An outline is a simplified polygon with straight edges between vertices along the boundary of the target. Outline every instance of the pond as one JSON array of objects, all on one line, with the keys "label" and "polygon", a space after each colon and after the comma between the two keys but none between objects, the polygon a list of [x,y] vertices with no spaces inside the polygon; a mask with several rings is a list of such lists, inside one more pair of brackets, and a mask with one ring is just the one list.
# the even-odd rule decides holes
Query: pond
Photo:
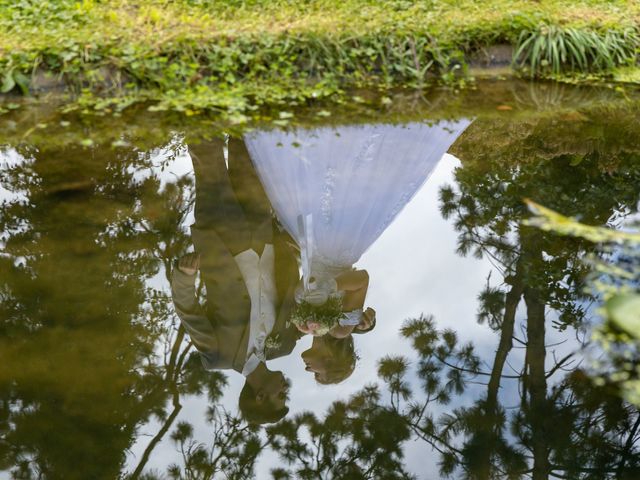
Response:
[{"label": "pond", "polygon": [[637,214],[640,186],[640,110],[634,95],[610,89],[487,80],[466,91],[398,92],[390,97],[359,91],[352,104],[295,108],[291,112],[267,113],[248,130],[203,118],[177,117],[138,109],[120,116],[76,116],[29,105],[1,118],[0,153],[0,478],[92,479],[137,478],[501,478],[640,479],[640,413],[597,377],[596,362],[601,353],[591,334],[599,323],[597,296],[587,288],[590,256],[600,254],[591,243],[522,226],[530,214],[522,199],[528,198],[589,224],[621,227]]}]

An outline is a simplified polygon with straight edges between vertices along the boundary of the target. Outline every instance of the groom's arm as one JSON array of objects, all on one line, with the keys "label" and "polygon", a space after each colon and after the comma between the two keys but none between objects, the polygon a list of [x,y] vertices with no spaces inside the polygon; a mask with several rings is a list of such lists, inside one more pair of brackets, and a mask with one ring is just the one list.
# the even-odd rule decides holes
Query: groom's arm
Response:
[{"label": "groom's arm", "polygon": [[180,261],[178,267],[173,270],[171,280],[172,297],[176,311],[184,327],[197,349],[203,353],[214,354],[218,351],[218,335],[202,307],[197,300],[195,284],[198,265],[199,261],[197,256],[192,253],[183,257]]}]

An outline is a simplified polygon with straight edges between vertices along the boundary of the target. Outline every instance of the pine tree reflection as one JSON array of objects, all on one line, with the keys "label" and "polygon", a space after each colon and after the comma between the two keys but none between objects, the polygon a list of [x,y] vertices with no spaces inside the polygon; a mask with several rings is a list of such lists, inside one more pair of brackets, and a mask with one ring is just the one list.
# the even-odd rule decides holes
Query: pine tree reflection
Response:
[{"label": "pine tree reflection", "polygon": [[[522,122],[476,123],[456,148],[465,165],[456,174],[457,188],[444,188],[441,193],[443,215],[452,217],[459,232],[459,251],[464,254],[473,249],[476,254],[490,256],[503,274],[505,290],[489,286],[480,295],[479,321],[486,321],[500,336],[485,398],[469,409],[461,410],[457,420],[459,430],[467,435],[461,461],[472,469],[474,478],[491,478],[497,475],[530,474],[533,479],[560,478],[604,478],[615,474],[620,479],[637,476],[638,458],[635,448],[638,413],[605,392],[589,386],[588,380],[577,369],[549,386],[548,379],[572,366],[571,353],[547,370],[545,336],[550,311],[559,312],[553,326],[561,331],[583,330],[588,311],[584,306],[589,299],[582,289],[586,267],[582,261],[589,247],[583,242],[555,237],[519,225],[527,214],[521,199],[529,197],[572,215],[581,215],[585,222],[603,223],[621,208],[634,209],[640,187],[637,147],[629,144],[636,135],[637,111],[608,112],[608,121],[594,129],[590,118],[582,114],[568,114],[566,119],[543,119],[534,125]],[[498,394],[505,365],[515,339],[525,350],[525,362],[519,376],[521,403],[519,410],[510,420],[500,406]],[[524,304],[525,339],[516,338],[515,331],[517,309],[522,300]],[[504,437],[507,426],[520,442],[511,448]],[[593,400],[589,409],[584,411],[577,390]],[[616,418],[609,417],[611,402],[617,403]],[[589,113],[593,118],[606,113],[597,109]],[[501,139],[495,144],[487,143],[488,138]],[[615,451],[624,452],[624,457],[615,456]]]}]

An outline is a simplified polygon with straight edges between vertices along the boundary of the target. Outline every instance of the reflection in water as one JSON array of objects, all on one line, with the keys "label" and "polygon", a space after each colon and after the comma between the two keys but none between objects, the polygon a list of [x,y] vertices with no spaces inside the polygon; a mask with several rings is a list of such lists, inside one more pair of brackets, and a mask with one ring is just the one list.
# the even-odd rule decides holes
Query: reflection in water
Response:
[{"label": "reflection in water", "polygon": [[355,358],[353,339],[351,336],[336,338],[332,335],[314,336],[311,348],[303,352],[302,355],[307,371],[313,371],[317,382],[321,384],[329,384],[338,383],[349,377],[352,373],[355,367],[356,357]]},{"label": "reflection in water", "polygon": [[[627,119],[614,114],[594,132],[587,117],[573,116],[560,124],[554,119],[540,122],[532,129],[524,132],[520,125],[494,121],[492,125],[478,125],[457,148],[457,153],[469,160],[456,177],[456,188],[446,187],[441,190],[441,210],[445,216],[452,216],[459,233],[458,251],[490,256],[503,276],[502,286],[488,283],[479,296],[478,320],[485,323],[500,336],[489,376],[486,396],[472,408],[461,410],[460,430],[468,434],[464,459],[477,471],[487,476],[496,471],[496,459],[508,473],[514,468],[509,462],[520,461],[522,470],[530,469],[533,478],[545,478],[562,463],[568,478],[601,478],[609,468],[619,478],[634,478],[639,473],[637,457],[616,457],[621,453],[629,455],[635,442],[640,419],[634,408],[626,408],[604,391],[592,388],[576,364],[576,351],[548,360],[546,328],[585,330],[590,299],[584,291],[584,279],[588,269],[583,262],[586,244],[574,239],[556,237],[519,225],[527,215],[521,198],[530,198],[569,215],[579,215],[586,223],[603,223],[626,206],[636,207],[640,190],[637,149],[629,144],[633,136]],[[506,367],[514,342],[525,349],[524,363],[518,373],[521,396],[520,411],[508,419],[499,400],[499,391]],[[531,456],[526,456],[511,447],[505,437],[508,425]],[[479,144],[493,129],[511,140],[501,144]],[[510,166],[504,161],[525,150],[528,160]],[[569,373],[550,385],[549,378],[558,370]],[[567,448],[569,444],[590,445],[580,451]],[[544,149],[535,148],[540,138],[544,138]],[[521,319],[522,331],[516,332],[516,319]],[[617,406],[615,415],[611,416],[611,402]],[[519,306],[522,301],[524,311],[519,316]],[[481,417],[482,422],[470,428]]]},{"label": "reflection in water", "polygon": [[[156,177],[137,183],[127,167],[144,165],[150,158],[133,151],[89,150],[70,146],[63,149],[23,147],[16,148],[23,159],[2,172],[2,184],[8,191],[22,194],[3,203],[0,220],[3,242],[1,261],[1,324],[2,340],[0,368],[1,466],[18,478],[115,478],[121,469],[124,453],[131,444],[137,424],[146,420],[155,411],[161,413],[178,379],[176,371],[186,359],[178,354],[182,343],[177,337],[165,364],[149,363],[152,346],[166,328],[168,298],[144,281],[159,272],[163,261],[180,249],[185,237],[170,224],[183,208],[181,189],[187,186],[181,181],[158,193]],[[182,393],[197,391],[205,381],[193,370],[193,380],[179,388]]]},{"label": "reflection in water", "polygon": [[[343,336],[352,329],[368,329],[375,317],[374,309],[363,310],[369,279],[366,271],[353,271],[353,266],[397,216],[425,182],[443,155],[470,122],[466,121],[442,122],[432,126],[422,123],[399,125],[363,125],[313,129],[299,129],[289,132],[277,130],[251,132],[245,137],[255,166],[279,220],[300,248],[303,283],[297,291],[297,302],[318,308],[324,307],[323,313],[308,321],[313,308],[303,308],[305,315],[293,319],[301,331],[318,335],[327,334]],[[332,297],[341,300],[337,315],[331,315],[329,307]]]},{"label": "reflection in water", "polygon": [[[315,342],[302,358],[320,383],[337,383],[350,375],[356,363],[351,333],[369,331],[375,322],[375,311],[364,306],[369,280],[367,271],[353,269],[353,265],[390,224],[426,180],[438,161],[469,122],[436,124],[378,125],[297,131],[288,135],[278,131],[259,131],[246,137],[253,158],[240,140],[206,142],[190,148],[196,180],[195,223],[190,229],[196,252],[182,256],[172,274],[172,293],[176,311],[208,370],[232,368],[247,377],[238,402],[245,419],[259,423],[276,422],[286,415],[287,383],[281,372],[271,372],[266,365],[267,360],[290,354],[302,332],[333,337]],[[206,291],[206,305],[199,305],[196,287],[196,272],[200,271]],[[303,280],[298,287],[298,271],[293,244],[298,248]],[[251,162],[265,186],[272,203],[266,198]],[[329,313],[331,301],[335,299],[336,315]],[[392,158],[398,164],[390,171]],[[273,219],[270,214],[270,206],[276,211]]]},{"label": "reflection in water", "polygon": [[[450,277],[437,279],[461,302],[477,296],[478,320],[495,341],[469,337],[475,319],[422,316],[406,321],[401,331],[407,348],[392,350],[381,326],[399,324],[404,319],[387,315],[373,332],[357,339],[363,364],[378,359],[378,381],[357,389],[359,370],[353,372],[353,337],[305,336],[285,321],[295,307],[300,243],[295,230],[289,231],[265,180],[265,188],[278,219],[272,217],[268,201],[252,168],[242,139],[228,140],[228,168],[224,165],[224,140],[186,141],[167,132],[165,144],[135,148],[18,145],[3,149],[0,272],[0,468],[14,478],[285,478],[435,478],[437,472],[425,470],[425,463],[437,464],[441,474],[470,479],[509,478],[634,479],[640,476],[640,419],[637,408],[621,400],[615,388],[594,385],[576,339],[588,344],[588,329],[596,313],[582,287],[587,270],[582,260],[594,247],[580,240],[559,237],[520,226],[527,213],[520,200],[525,196],[594,225],[636,211],[640,186],[637,109],[588,107],[578,111],[531,114],[525,118],[479,117],[451,147],[461,161],[450,185],[441,186],[439,207],[457,231],[459,253],[483,256],[492,275],[470,292],[461,287],[467,271],[452,271]],[[248,423],[237,411],[236,372],[227,375],[220,367],[247,373],[251,402],[270,405],[268,421],[288,408],[292,411],[279,422],[265,427]],[[305,403],[294,404],[293,394],[308,374],[294,366],[311,369],[320,384],[350,378],[334,387],[317,386]],[[389,284],[384,302],[400,312],[394,278],[375,277],[371,284]],[[266,369],[265,362],[277,362],[292,382],[288,407],[282,373]],[[414,264],[407,278],[430,270],[430,265]],[[171,176],[193,162],[194,175]],[[274,322],[252,322],[262,312]],[[255,309],[256,291],[267,299]],[[425,293],[434,286],[424,281]]]},{"label": "reflection in water", "polygon": [[[196,179],[195,223],[190,229],[196,253],[183,256],[172,275],[172,290],[176,311],[196,348],[200,351],[205,369],[232,368],[246,376],[246,382],[240,397],[240,406],[245,417],[259,423],[278,420],[288,412],[285,404],[287,384],[281,372],[271,372],[265,365],[266,360],[291,353],[298,333],[288,322],[298,277],[297,264],[289,242],[271,218],[269,205],[251,168],[249,157],[242,143],[232,139],[227,149],[229,168],[225,166],[223,141],[204,143],[190,148]],[[206,306],[199,305],[196,289],[196,273],[199,269],[206,289]]]}]

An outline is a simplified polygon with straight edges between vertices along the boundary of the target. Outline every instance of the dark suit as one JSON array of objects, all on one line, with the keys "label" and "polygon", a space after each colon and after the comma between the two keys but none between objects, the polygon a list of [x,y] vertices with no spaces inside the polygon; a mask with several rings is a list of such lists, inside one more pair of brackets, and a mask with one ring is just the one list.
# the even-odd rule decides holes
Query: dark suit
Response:
[{"label": "dark suit", "polygon": [[175,267],[172,277],[172,292],[176,310],[197,349],[201,352],[204,366],[208,369],[233,369],[241,372],[246,359],[250,329],[251,304],[248,291],[233,256],[252,247],[260,256],[266,243],[274,244],[275,255],[275,279],[277,294],[275,323],[267,344],[278,344],[266,350],[267,360],[291,353],[299,336],[294,326],[287,326],[291,309],[294,303],[293,294],[298,281],[298,268],[295,254],[288,236],[279,227],[270,214],[270,204],[252,167],[248,153],[242,141],[231,139],[229,143],[229,170],[225,166],[223,152],[224,144],[222,140],[206,142],[190,147],[196,179],[195,224],[190,228],[196,253],[200,254],[200,272],[206,288],[207,300],[204,307],[197,303],[193,276],[187,275]]}]

